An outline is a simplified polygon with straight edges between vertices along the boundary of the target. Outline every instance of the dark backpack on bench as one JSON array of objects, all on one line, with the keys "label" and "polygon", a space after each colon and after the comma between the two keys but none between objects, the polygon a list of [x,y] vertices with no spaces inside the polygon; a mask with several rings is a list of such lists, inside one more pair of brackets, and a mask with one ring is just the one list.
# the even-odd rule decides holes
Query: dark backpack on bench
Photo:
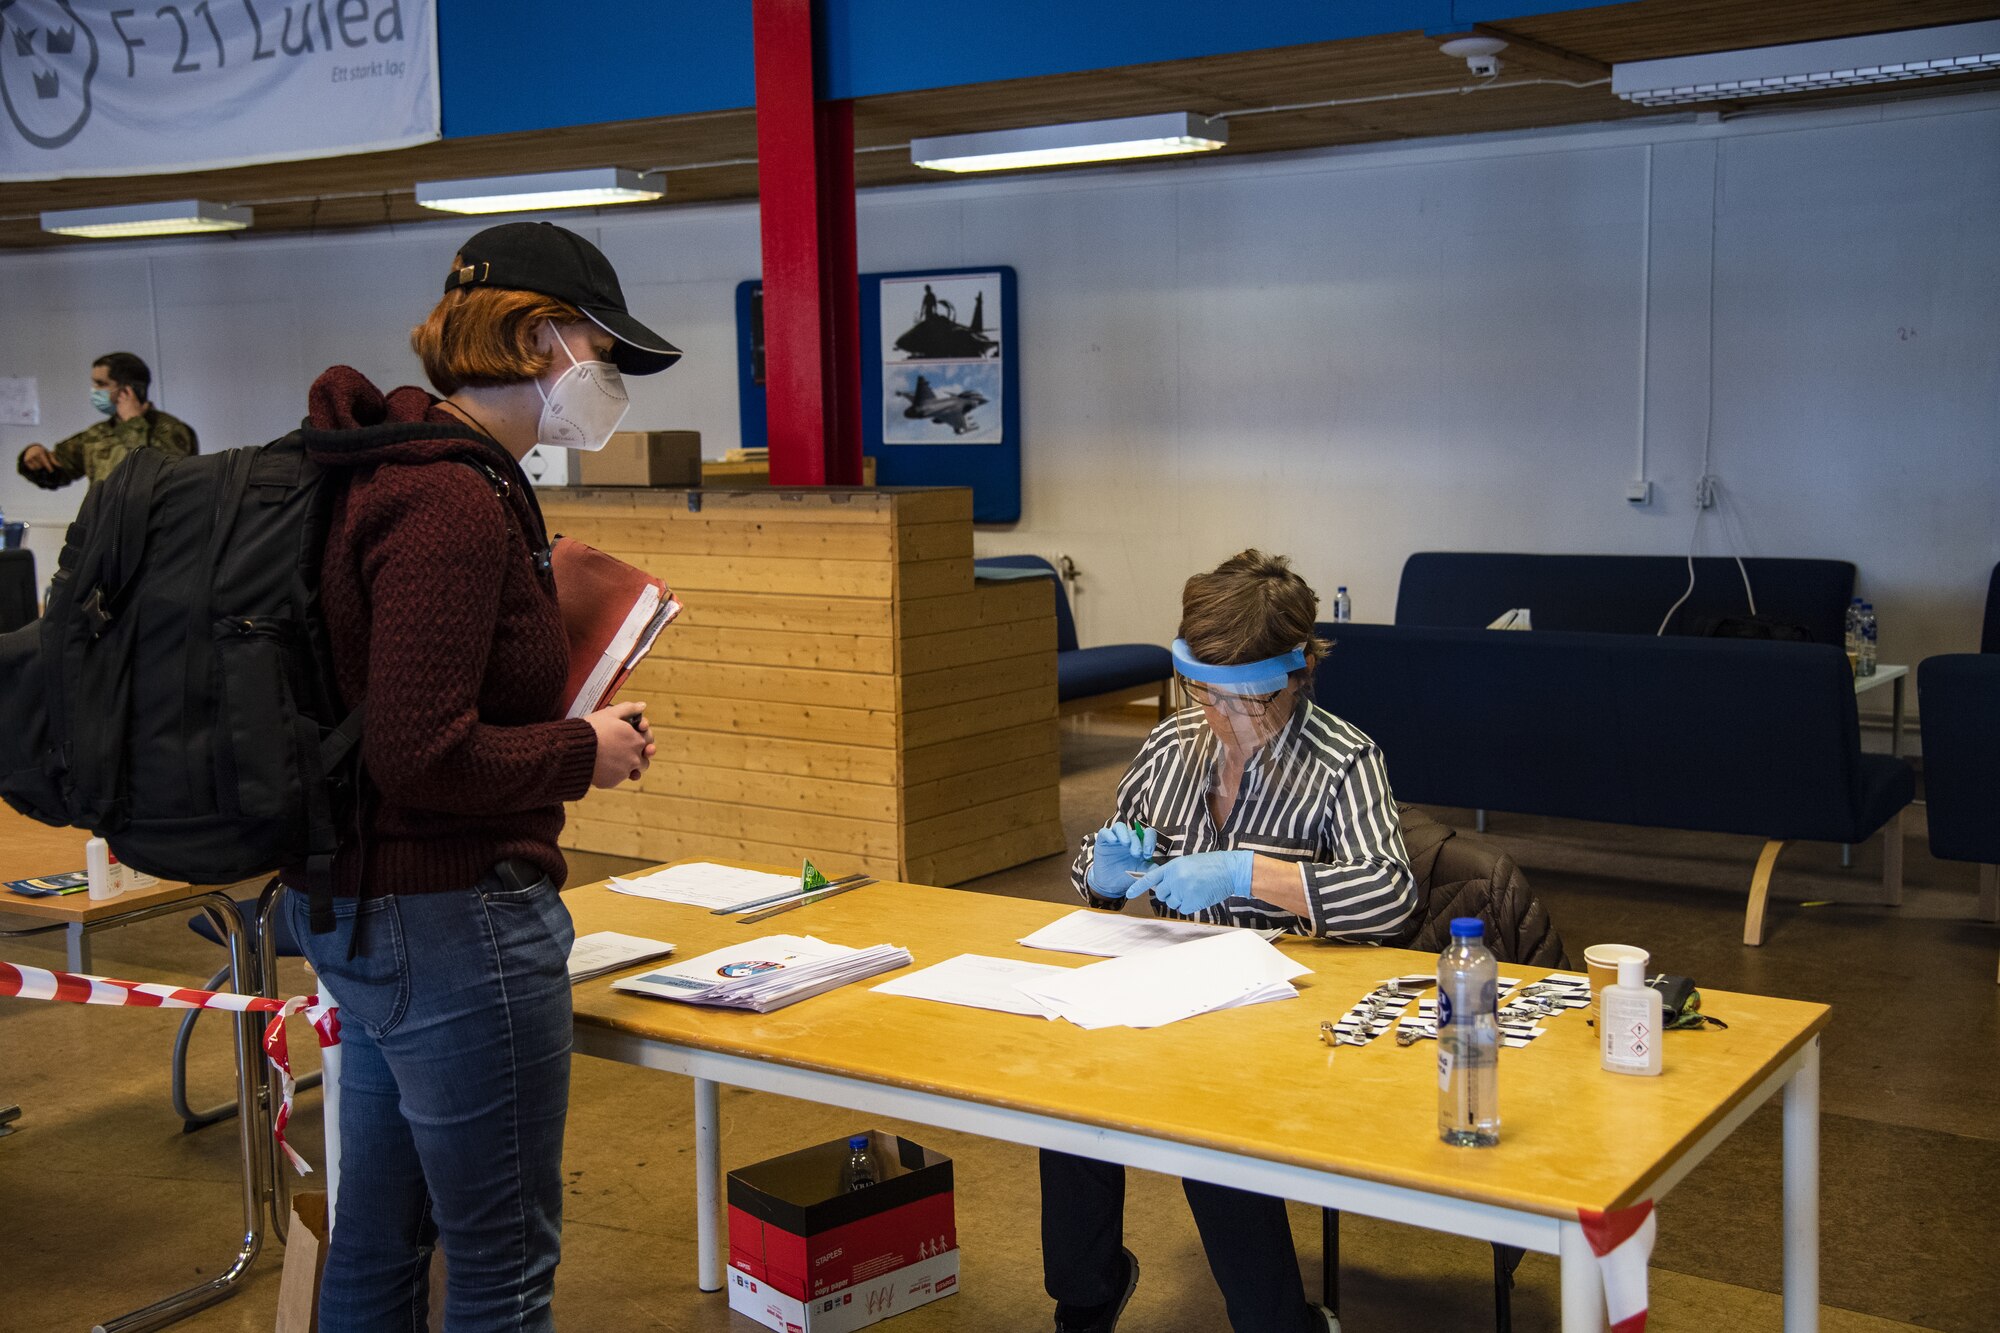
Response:
[{"label": "dark backpack on bench", "polygon": [[92,491],[69,531],[40,621],[0,637],[0,794],[13,808],[49,824],[83,827],[106,838],[118,859],[146,873],[197,883],[224,884],[305,866],[316,929],[331,928],[331,863],[356,784],[360,713],[341,714],[318,597],[320,562],[338,479],[325,479],[296,433],[264,446],[173,460],[153,449],[138,450]]}]

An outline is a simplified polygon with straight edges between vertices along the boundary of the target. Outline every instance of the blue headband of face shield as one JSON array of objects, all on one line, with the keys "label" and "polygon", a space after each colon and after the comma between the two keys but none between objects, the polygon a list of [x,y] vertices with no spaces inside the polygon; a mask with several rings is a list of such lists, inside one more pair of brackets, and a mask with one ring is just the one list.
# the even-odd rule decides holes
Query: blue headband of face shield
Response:
[{"label": "blue headband of face shield", "polygon": [[1254,662],[1232,665],[1221,665],[1204,662],[1194,656],[1183,639],[1176,638],[1171,650],[1176,669],[1185,678],[1227,693],[1248,695],[1274,693],[1285,688],[1292,672],[1305,669],[1306,661],[1304,645],[1287,653]]}]

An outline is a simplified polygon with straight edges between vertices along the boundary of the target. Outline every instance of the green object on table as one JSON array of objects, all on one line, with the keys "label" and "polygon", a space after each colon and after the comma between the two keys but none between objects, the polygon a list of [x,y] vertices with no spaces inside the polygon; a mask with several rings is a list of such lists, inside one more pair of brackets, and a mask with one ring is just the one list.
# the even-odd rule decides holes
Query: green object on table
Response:
[{"label": "green object on table", "polygon": [[809,858],[803,861],[800,885],[802,890],[807,891],[828,887],[830,881],[814,865]]}]

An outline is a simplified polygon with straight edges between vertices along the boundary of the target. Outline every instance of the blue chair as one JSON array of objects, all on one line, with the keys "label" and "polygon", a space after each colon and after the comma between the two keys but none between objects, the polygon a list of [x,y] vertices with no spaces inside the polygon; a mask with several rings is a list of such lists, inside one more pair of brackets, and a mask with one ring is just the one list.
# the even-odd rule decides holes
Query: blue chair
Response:
[{"label": "blue chair", "polygon": [[1065,715],[1108,708],[1157,697],[1162,719],[1172,711],[1172,658],[1168,649],[1156,645],[1132,643],[1081,648],[1063,582],[1050,562],[1035,555],[985,557],[975,560],[975,573],[984,570],[1033,570],[1047,575],[1054,583],[1058,637],[1058,693],[1060,712]]},{"label": "blue chair", "polygon": [[[283,896],[269,884],[257,903],[245,902],[242,914],[249,953],[258,960],[257,971],[263,995],[274,996],[276,957],[303,957],[284,914],[276,909]],[[201,1112],[190,1107],[187,1098],[186,1056],[196,1021],[205,1010],[190,1010],[182,1017],[172,1050],[171,1102],[183,1121],[183,1133],[190,1133],[235,1116],[240,1108],[233,1100]],[[196,913],[188,921],[189,928],[203,938],[221,947],[226,942],[205,913]],[[207,981],[205,989],[218,990],[229,980],[229,969],[226,965]],[[315,1073],[298,1079],[300,1090],[318,1086],[322,1075]],[[267,925],[270,932],[269,949],[262,934]]]},{"label": "blue chair", "polygon": [[2000,652],[1932,656],[1918,665],[1918,683],[1930,850],[1938,858],[1980,864],[1981,918],[2000,922],[2000,781]]},{"label": "blue chair", "polygon": [[1996,564],[1990,577],[1983,621],[1981,652],[1987,654],[2000,654],[2000,564]]}]

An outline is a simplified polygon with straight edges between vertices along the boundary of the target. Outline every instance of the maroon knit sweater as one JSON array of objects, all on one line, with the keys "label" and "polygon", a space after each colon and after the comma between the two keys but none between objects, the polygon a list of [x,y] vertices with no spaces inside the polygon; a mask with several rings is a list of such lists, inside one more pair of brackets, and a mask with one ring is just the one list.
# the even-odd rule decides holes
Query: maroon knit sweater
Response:
[{"label": "maroon knit sweater", "polygon": [[[365,707],[361,753],[367,788],[357,826],[344,835],[335,866],[336,893],[369,897],[462,889],[477,883],[500,861],[516,857],[538,866],[560,887],[568,870],[555,842],[564,822],[563,804],[588,791],[596,756],[595,733],[583,720],[560,720],[568,668],[567,642],[551,579],[536,568],[535,553],[548,539],[532,489],[510,455],[445,412],[422,390],[404,386],[385,396],[356,370],[336,365],[312,385],[304,439],[314,463],[349,474],[334,504],[320,587],[343,704]],[[509,484],[503,498],[483,473],[453,459],[475,459]]]}]

